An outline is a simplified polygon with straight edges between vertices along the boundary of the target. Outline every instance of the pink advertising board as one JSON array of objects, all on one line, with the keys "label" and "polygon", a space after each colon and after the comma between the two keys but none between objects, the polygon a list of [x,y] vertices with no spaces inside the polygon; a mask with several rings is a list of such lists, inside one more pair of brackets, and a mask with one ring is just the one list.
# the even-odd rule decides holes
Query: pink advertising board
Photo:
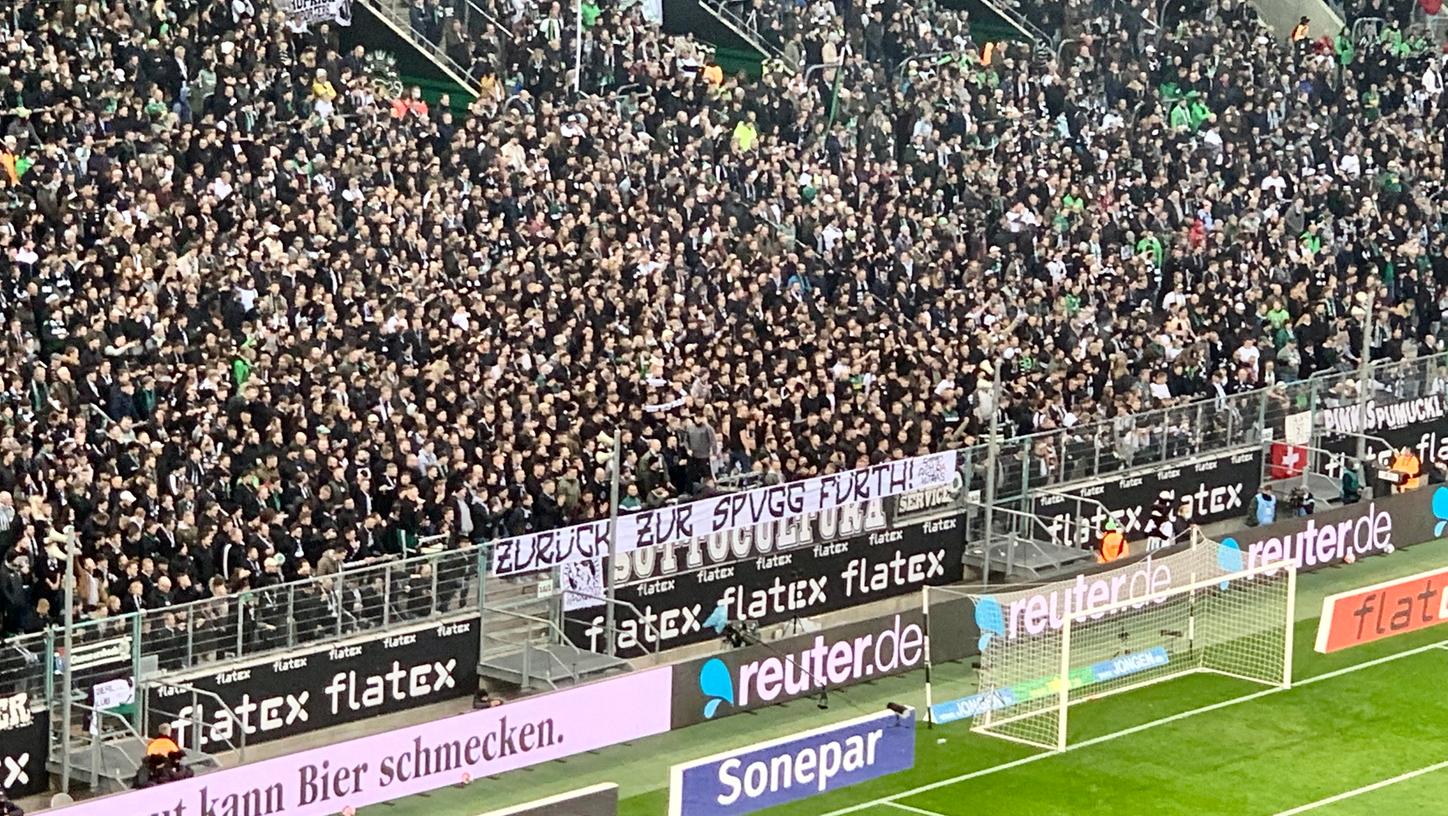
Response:
[{"label": "pink advertising board", "polygon": [[185,781],[88,801],[52,812],[68,816],[331,816],[345,811],[578,754],[669,730],[672,668],[665,667],[632,674],[482,710],[202,775]]}]

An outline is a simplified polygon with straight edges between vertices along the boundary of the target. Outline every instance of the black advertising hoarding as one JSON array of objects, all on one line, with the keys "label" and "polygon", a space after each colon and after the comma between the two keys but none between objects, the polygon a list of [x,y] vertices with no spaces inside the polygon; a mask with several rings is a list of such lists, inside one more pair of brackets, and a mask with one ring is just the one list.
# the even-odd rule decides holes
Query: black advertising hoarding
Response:
[{"label": "black advertising hoarding", "polygon": [[[1384,439],[1395,448],[1413,448],[1424,464],[1448,458],[1448,396],[1434,395],[1391,402],[1369,402],[1367,406],[1367,435]],[[1331,451],[1355,456],[1362,418],[1356,403],[1317,409],[1323,435],[1323,447]],[[1370,438],[1365,441],[1369,460],[1377,462],[1379,468],[1388,468],[1392,454],[1376,439]],[[1325,470],[1334,479],[1341,474],[1336,461],[1327,463]]]},{"label": "black advertising hoarding", "polygon": [[[330,647],[177,680],[214,693],[225,701],[245,731],[248,746],[473,694],[477,691],[478,636],[476,619],[453,622],[442,622],[365,641],[344,641]],[[202,750],[214,743],[240,745],[237,722],[218,709],[214,700],[197,694],[193,711],[193,695],[185,689],[165,685],[148,691],[153,720],[176,717],[175,728],[183,743],[193,740],[194,730],[180,720],[196,719],[208,724],[202,729]]]},{"label": "black advertising hoarding", "polygon": [[1347,564],[1372,555],[1389,554],[1399,548],[1420,544],[1443,537],[1448,531],[1448,486],[1434,485],[1403,494],[1385,496],[1305,516],[1288,518],[1268,526],[1242,527],[1221,538],[1222,544],[1242,550],[1244,569],[1290,557],[1296,561],[1299,571],[1310,571],[1337,564]]},{"label": "black advertising hoarding", "polygon": [[[960,514],[920,521],[903,521],[904,514],[886,514],[878,508],[845,512],[851,520],[811,518],[792,520],[793,529],[782,535],[752,537],[749,531],[721,535],[718,542],[689,541],[667,548],[671,553],[637,551],[621,561],[620,569],[631,573],[635,579],[616,588],[617,618],[619,654],[627,657],[719,638],[705,622],[722,602],[730,621],[751,621],[767,625],[850,607],[917,590],[924,586],[953,583],[961,579],[964,527]],[[606,651],[603,606],[569,611],[564,629],[575,646],[596,651]]]},{"label": "black advertising hoarding", "polygon": [[22,692],[0,698],[0,786],[8,796],[15,798],[43,793],[48,789],[49,779],[46,767],[49,747],[49,717],[46,709],[33,710],[31,696]]},{"label": "black advertising hoarding", "polygon": [[1102,528],[1101,508],[1093,503],[1078,501],[1072,497],[1094,500],[1107,508],[1124,527],[1129,540],[1141,539],[1152,508],[1162,491],[1173,491],[1176,505],[1191,502],[1193,524],[1208,524],[1245,516],[1247,502],[1260,486],[1263,453],[1259,447],[1184,464],[1168,464],[1153,472],[1122,476],[1111,480],[1066,488],[1060,493],[1039,495],[1035,500],[1035,514],[1047,520],[1047,532],[1054,542],[1069,546],[1089,546]]},{"label": "black advertising hoarding", "polygon": [[617,816],[618,796],[618,785],[611,783],[604,783],[509,808],[488,812],[480,816]]},{"label": "black advertising hoarding", "polygon": [[[924,667],[925,618],[918,608],[751,646],[673,665],[672,725],[675,729],[847,687],[877,678],[907,672]],[[957,597],[932,604],[929,630],[933,662],[960,660],[974,653],[978,634],[967,598]]]}]

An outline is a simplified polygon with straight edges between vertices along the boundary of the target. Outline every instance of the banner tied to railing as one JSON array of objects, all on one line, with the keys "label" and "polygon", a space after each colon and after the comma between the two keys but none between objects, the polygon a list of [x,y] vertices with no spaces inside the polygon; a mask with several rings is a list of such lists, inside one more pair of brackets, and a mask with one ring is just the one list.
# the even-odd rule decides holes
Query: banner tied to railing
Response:
[{"label": "banner tied to railing", "polygon": [[352,21],[352,0],[274,0],[275,8],[286,16],[289,22],[295,25],[308,25],[321,22],[330,22],[349,27]]},{"label": "banner tied to railing", "polygon": [[[865,502],[872,500],[951,484],[955,476],[958,458],[953,450],[803,480],[710,497],[692,502],[620,516],[617,521],[617,552],[624,553],[643,547],[658,546]],[[496,542],[493,573],[502,576],[534,572],[604,557],[609,551],[609,523],[607,519],[513,538]]]}]

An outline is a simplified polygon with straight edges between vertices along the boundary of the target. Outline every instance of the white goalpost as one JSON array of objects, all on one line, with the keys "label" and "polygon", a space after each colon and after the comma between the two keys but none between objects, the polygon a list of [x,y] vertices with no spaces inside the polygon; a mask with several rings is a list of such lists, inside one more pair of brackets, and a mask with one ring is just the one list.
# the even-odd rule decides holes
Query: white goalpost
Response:
[{"label": "white goalpost", "polygon": [[[971,731],[1050,750],[1064,750],[1067,746],[1070,706],[1197,673],[1214,673],[1269,686],[1290,688],[1296,568],[1290,559],[1242,568],[1240,553],[1202,539],[1188,550],[1056,583],[995,595],[968,594],[980,631],[979,694],[960,701],[972,719]],[[925,594],[928,611],[932,593],[965,594],[945,588],[932,588]]]}]

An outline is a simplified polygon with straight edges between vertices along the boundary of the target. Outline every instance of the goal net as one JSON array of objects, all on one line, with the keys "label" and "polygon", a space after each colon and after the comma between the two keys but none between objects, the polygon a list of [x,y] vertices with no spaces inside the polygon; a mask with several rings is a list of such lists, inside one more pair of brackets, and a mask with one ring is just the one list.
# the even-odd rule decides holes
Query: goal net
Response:
[{"label": "goal net", "polygon": [[979,693],[972,700],[973,731],[1052,750],[1066,749],[1069,706],[1199,672],[1217,673],[1272,686],[1290,686],[1295,564],[1286,560],[1244,567],[1240,551],[1202,538],[1185,551],[1143,559],[1118,568],[1024,590],[992,595],[970,595],[980,636]]}]

